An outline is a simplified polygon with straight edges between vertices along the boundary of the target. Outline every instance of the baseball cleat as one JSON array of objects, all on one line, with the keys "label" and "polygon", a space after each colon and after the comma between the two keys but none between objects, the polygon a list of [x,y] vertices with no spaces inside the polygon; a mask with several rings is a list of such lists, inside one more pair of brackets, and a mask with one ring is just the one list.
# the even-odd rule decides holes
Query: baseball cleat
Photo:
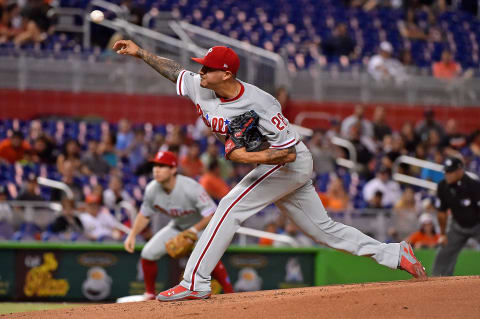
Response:
[{"label": "baseball cleat", "polygon": [[411,245],[403,241],[400,244],[400,259],[398,268],[408,272],[413,276],[418,279],[426,280],[427,276],[424,268],[420,262],[418,261],[414,255]]},{"label": "baseball cleat", "polygon": [[162,292],[157,295],[156,299],[163,302],[170,301],[192,300],[203,299],[208,299],[211,295],[211,291],[192,291],[187,289],[180,285],[177,286]]}]

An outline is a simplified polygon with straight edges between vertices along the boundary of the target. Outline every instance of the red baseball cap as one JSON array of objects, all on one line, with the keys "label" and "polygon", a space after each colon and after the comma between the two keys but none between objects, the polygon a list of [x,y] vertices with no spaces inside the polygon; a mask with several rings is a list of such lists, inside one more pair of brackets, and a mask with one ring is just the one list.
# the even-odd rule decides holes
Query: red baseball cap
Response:
[{"label": "red baseball cap", "polygon": [[150,162],[154,163],[167,165],[169,166],[176,167],[177,165],[177,157],[173,152],[167,151],[159,151],[155,156]]},{"label": "red baseball cap", "polygon": [[238,56],[233,49],[225,46],[214,46],[208,50],[203,58],[192,58],[192,60],[210,68],[226,71],[230,71],[231,73],[235,75],[239,69],[240,61]]}]

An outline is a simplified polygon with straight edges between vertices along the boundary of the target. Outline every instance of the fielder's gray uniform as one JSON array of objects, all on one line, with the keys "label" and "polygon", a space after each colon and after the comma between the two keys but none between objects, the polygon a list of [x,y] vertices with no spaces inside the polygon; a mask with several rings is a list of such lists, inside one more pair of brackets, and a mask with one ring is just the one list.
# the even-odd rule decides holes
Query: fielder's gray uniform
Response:
[{"label": "fielder's gray uniform", "polygon": [[141,257],[148,260],[159,260],[166,252],[165,247],[165,243],[180,232],[191,227],[200,221],[204,217],[208,216],[215,212],[217,206],[199,183],[188,177],[181,175],[177,175],[174,188],[169,194],[165,192],[161,184],[154,180],[149,183],[146,188],[142,205],[140,211],[145,217],[150,217],[155,213],[162,213],[171,216],[172,220],[163,228],[154,235],[143,248],[141,253]]},{"label": "fielder's gray uniform", "polygon": [[372,257],[380,264],[397,269],[399,258],[400,248],[399,244],[385,244],[365,235],[356,229],[330,220],[313,186],[310,178],[313,167],[312,157],[306,146],[299,139],[299,135],[282,115],[280,103],[269,94],[252,85],[240,81],[242,88],[238,96],[229,100],[218,98],[213,91],[200,87],[200,75],[185,70],[180,73],[177,82],[177,94],[188,97],[196,104],[197,113],[218,137],[224,141],[229,120],[250,110],[255,110],[259,116],[259,129],[269,142],[271,148],[283,149],[292,146],[296,147],[297,156],[294,162],[283,165],[259,165],[243,178],[220,202],[216,212],[200,238],[188,261],[181,285],[188,289],[198,291],[210,291],[210,274],[228,246],[235,232],[243,221],[273,202],[279,209],[285,213],[306,233],[317,241],[333,248],[349,252],[355,255]]}]

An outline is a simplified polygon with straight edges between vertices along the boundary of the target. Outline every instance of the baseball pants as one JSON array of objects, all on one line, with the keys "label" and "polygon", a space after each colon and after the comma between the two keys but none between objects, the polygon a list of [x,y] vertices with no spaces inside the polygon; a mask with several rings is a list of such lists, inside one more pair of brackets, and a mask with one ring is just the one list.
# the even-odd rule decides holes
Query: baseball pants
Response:
[{"label": "baseball pants", "polygon": [[432,274],[434,276],[451,276],[453,275],[458,256],[464,246],[467,242],[469,238],[475,238],[480,244],[480,223],[471,228],[467,228],[460,226],[452,217],[450,226],[447,232],[447,237],[448,241],[446,245],[439,248],[437,255],[435,259]]},{"label": "baseball pants", "polygon": [[320,243],[336,249],[345,251],[355,255],[372,257],[380,264],[396,269],[398,265],[400,248],[399,244],[384,244],[362,233],[356,229],[331,220],[327,214],[313,186],[310,178],[313,167],[312,157],[306,146],[301,142],[296,146],[297,156],[296,161],[283,165],[259,165],[243,178],[220,202],[218,208],[194,249],[188,261],[181,285],[188,289],[198,291],[210,291],[210,274],[230,243],[241,223],[273,202],[284,212],[307,234]]}]

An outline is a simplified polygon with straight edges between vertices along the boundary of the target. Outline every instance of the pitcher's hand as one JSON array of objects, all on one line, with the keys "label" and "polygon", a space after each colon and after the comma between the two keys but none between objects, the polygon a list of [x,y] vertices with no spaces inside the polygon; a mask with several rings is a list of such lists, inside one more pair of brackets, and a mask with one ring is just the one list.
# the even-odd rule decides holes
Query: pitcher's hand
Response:
[{"label": "pitcher's hand", "polygon": [[139,57],[138,55],[138,51],[140,50],[139,46],[134,43],[133,41],[129,40],[120,40],[116,42],[115,43],[113,47],[117,54],[126,55],[130,55],[135,57]]},{"label": "pitcher's hand", "polygon": [[134,252],[135,246],[135,240],[136,242],[135,236],[127,236],[127,237],[124,242],[124,247],[127,252],[132,253]]}]

